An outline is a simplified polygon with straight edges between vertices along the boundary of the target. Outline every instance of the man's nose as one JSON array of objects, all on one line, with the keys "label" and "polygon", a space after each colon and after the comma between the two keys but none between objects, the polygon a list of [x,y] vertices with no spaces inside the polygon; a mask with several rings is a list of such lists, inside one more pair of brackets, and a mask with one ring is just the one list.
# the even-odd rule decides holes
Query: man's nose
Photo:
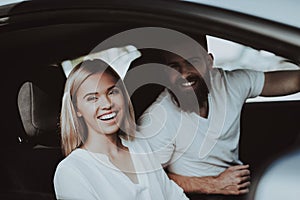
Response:
[{"label": "man's nose", "polygon": [[183,75],[189,73],[190,73],[191,69],[191,68],[190,64],[186,63],[182,64],[181,65],[178,71],[180,72],[178,73],[181,73]]}]

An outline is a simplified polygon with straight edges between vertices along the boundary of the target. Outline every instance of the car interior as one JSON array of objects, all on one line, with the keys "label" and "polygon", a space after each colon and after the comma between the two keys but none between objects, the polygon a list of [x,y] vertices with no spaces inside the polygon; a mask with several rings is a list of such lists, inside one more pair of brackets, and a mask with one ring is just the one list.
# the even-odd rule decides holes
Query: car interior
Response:
[{"label": "car interior", "polygon": [[[3,75],[6,79],[2,79],[2,104],[3,108],[2,129],[1,162],[0,169],[2,185],[0,189],[0,199],[55,199],[53,184],[53,176],[57,165],[63,156],[60,145],[59,116],[64,85],[66,78],[61,64],[64,60],[73,59],[87,54],[98,44],[110,36],[125,30],[137,27],[162,25],[158,22],[142,23],[135,19],[130,27],[127,22],[112,23],[104,22],[58,23],[43,25],[32,24],[30,28],[10,26],[7,31],[0,34],[0,51]],[[300,100],[296,101],[268,102],[254,102],[245,104],[242,111],[240,149],[241,160],[245,163],[249,163],[253,180],[256,180],[268,164],[276,158],[289,150],[299,146],[300,142],[299,120],[300,106]],[[131,97],[137,119],[163,89],[161,85],[150,84],[141,87],[133,93]],[[142,57],[133,62],[131,69],[144,63],[157,62],[155,54],[149,49],[141,49]],[[165,22],[162,26],[182,31],[190,31],[194,34],[202,34],[206,31],[197,32],[184,26],[181,29],[175,26],[174,22],[168,26]],[[230,38],[229,34],[224,34],[224,38]],[[209,34],[213,34],[213,30],[209,30]],[[215,35],[220,36],[219,32]]]}]

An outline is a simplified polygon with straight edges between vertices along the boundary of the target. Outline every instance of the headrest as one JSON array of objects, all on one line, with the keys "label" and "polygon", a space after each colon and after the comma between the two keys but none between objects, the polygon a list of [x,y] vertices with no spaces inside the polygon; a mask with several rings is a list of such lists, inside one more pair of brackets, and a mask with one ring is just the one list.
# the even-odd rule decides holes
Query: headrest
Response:
[{"label": "headrest", "polygon": [[57,126],[59,110],[59,103],[54,103],[50,95],[49,95],[31,82],[25,82],[21,87],[19,91],[18,98],[18,106],[21,118],[26,134],[30,137],[39,136],[37,137],[43,136],[47,137],[48,134],[58,135],[58,126]]}]

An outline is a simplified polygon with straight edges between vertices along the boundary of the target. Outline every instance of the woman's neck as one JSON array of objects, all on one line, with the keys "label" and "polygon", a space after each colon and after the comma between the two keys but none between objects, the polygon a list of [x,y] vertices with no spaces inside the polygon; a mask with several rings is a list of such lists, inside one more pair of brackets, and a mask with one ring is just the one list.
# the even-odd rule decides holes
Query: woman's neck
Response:
[{"label": "woman's neck", "polygon": [[82,148],[86,149],[91,152],[105,154],[108,158],[110,162],[124,173],[132,182],[136,184],[139,183],[137,176],[135,172],[135,168],[131,156],[129,149],[123,145],[120,138],[117,133],[108,135],[101,134],[97,133],[99,134],[91,134],[89,135],[87,140],[82,147]]},{"label": "woman's neck", "polygon": [[105,135],[106,134],[101,134],[97,133],[99,134],[90,134],[87,139],[82,148],[84,148],[92,152],[99,153],[100,153],[113,156],[114,155],[119,154],[117,153],[121,150],[124,150],[125,147],[123,145],[117,133],[113,134]]}]

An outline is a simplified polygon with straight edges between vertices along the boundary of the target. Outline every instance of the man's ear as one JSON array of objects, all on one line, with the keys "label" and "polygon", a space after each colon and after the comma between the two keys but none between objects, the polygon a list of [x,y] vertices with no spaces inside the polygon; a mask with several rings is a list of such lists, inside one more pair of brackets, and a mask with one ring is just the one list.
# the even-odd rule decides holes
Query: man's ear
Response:
[{"label": "man's ear", "polygon": [[212,53],[208,53],[208,61],[209,69],[212,69],[213,67],[214,57]]},{"label": "man's ear", "polygon": [[212,53],[208,53],[208,54],[211,58],[213,62],[214,58],[214,57]]}]

